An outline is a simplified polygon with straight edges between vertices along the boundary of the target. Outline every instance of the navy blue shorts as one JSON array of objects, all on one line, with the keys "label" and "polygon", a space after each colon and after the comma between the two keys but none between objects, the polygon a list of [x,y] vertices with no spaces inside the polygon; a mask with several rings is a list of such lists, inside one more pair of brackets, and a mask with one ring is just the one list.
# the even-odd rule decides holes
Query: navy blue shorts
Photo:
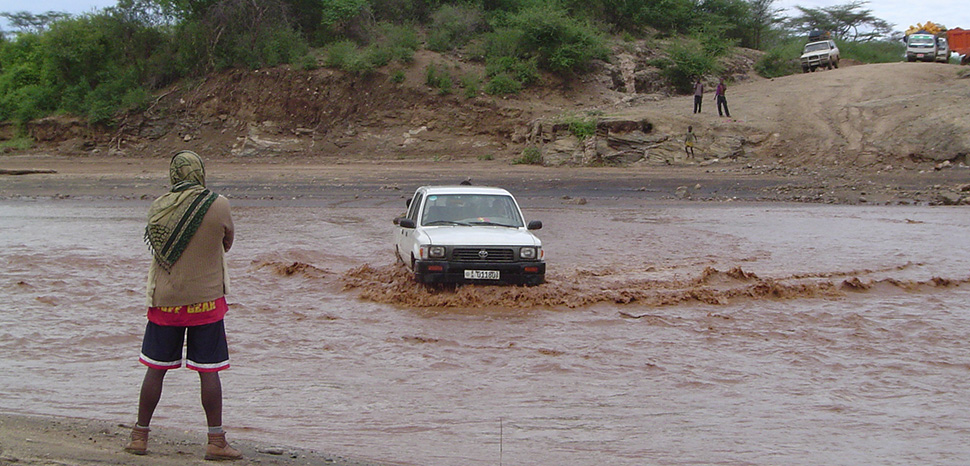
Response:
[{"label": "navy blue shorts", "polygon": [[149,321],[147,324],[139,361],[149,367],[166,370],[181,368],[183,359],[183,343],[186,347],[185,356],[185,364],[187,368],[201,372],[214,372],[229,368],[229,356],[224,321],[220,320],[210,324],[189,327],[169,326],[162,326]]}]

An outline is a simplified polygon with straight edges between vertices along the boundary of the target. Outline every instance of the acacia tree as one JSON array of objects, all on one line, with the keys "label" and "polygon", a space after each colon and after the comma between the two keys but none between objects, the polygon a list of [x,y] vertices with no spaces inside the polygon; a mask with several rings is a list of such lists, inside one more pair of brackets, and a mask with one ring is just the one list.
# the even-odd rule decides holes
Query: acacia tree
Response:
[{"label": "acacia tree", "polygon": [[775,0],[749,0],[750,22],[749,33],[751,46],[756,49],[762,50],[765,45],[766,39],[775,26],[785,21],[779,12],[782,11],[774,6]]},{"label": "acacia tree", "polygon": [[49,11],[39,14],[33,14],[27,11],[21,11],[17,12],[6,12],[0,13],[0,17],[6,18],[12,26],[18,29],[23,33],[38,33],[47,29],[53,22],[69,18],[71,15],[65,12]]},{"label": "acacia tree", "polygon": [[802,14],[792,18],[787,23],[788,27],[799,33],[807,33],[815,29],[830,31],[834,37],[840,40],[866,42],[890,35],[892,28],[892,24],[875,17],[870,9],[862,9],[869,1],[856,0],[849,3],[828,7],[816,8],[796,7]]}]

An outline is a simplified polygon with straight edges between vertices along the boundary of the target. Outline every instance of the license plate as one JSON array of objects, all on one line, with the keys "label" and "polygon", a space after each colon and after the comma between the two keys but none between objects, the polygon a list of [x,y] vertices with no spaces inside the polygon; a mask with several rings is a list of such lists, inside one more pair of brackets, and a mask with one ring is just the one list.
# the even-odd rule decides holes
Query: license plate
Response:
[{"label": "license plate", "polygon": [[496,270],[464,270],[464,279],[481,280],[496,280],[500,279],[500,272]]},{"label": "license plate", "polygon": [[917,57],[919,58],[923,58],[924,56],[924,54],[918,54]]}]

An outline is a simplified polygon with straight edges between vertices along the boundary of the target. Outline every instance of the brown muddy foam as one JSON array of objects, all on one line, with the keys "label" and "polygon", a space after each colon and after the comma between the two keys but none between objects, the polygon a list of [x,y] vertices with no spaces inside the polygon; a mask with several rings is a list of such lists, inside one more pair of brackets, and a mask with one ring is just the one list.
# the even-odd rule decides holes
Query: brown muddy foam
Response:
[{"label": "brown muddy foam", "polygon": [[[876,272],[871,270],[843,272],[803,273],[782,277],[762,277],[737,267],[722,271],[709,266],[691,279],[652,279],[632,278],[583,270],[547,277],[547,283],[534,287],[490,285],[437,286],[418,284],[412,280],[408,271],[400,264],[376,267],[366,264],[347,271],[340,277],[345,291],[357,290],[361,299],[380,303],[422,308],[466,308],[491,307],[520,309],[565,307],[575,308],[604,303],[655,306],[669,306],[695,302],[714,305],[723,305],[740,300],[827,298],[843,296],[848,292],[864,292],[881,285],[908,291],[955,286],[970,282],[970,278],[956,279],[933,278],[925,281],[896,280],[891,278],[864,281],[857,276]],[[890,268],[901,271],[911,264]]]},{"label": "brown muddy foam", "polygon": [[285,276],[290,276],[298,274],[314,278],[321,278],[331,273],[329,270],[323,269],[298,261],[286,263],[275,261],[254,261],[253,265],[255,270],[266,268],[273,270],[277,274]]}]

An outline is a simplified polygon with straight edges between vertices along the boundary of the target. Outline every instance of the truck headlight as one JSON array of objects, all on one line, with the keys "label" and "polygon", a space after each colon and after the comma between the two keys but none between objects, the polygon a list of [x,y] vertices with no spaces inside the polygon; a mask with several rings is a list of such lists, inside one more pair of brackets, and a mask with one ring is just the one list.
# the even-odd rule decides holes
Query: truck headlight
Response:
[{"label": "truck headlight", "polygon": [[533,247],[522,247],[519,252],[520,259],[533,260],[537,258],[537,248]]},{"label": "truck headlight", "polygon": [[443,246],[428,246],[428,252],[429,258],[444,258],[445,256],[446,248]]}]

